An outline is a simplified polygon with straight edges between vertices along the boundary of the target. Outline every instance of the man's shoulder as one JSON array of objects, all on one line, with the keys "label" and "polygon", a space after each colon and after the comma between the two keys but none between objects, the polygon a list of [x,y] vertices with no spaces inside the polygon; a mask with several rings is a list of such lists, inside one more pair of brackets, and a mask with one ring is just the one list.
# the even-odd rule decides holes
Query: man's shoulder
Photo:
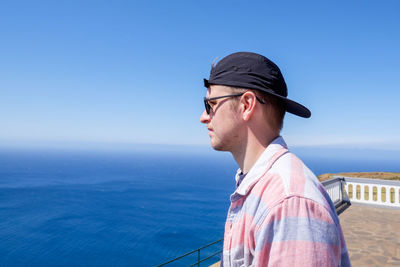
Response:
[{"label": "man's shoulder", "polygon": [[318,180],[318,179],[313,173],[295,154],[288,152],[280,157],[269,170],[264,173],[254,188],[253,192],[258,194],[261,198],[264,194],[269,203],[269,206],[281,201],[286,198],[294,196],[310,199],[323,205],[327,204],[323,191],[324,191],[322,184]]}]

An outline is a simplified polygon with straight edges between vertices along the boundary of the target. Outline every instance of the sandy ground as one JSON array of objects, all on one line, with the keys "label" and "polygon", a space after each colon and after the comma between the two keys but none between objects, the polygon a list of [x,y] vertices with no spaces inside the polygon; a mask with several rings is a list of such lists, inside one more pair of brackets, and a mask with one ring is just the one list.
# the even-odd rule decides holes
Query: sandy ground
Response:
[{"label": "sandy ground", "polygon": [[339,216],[349,253],[352,266],[400,266],[400,209],[392,209],[388,208],[353,204]]}]

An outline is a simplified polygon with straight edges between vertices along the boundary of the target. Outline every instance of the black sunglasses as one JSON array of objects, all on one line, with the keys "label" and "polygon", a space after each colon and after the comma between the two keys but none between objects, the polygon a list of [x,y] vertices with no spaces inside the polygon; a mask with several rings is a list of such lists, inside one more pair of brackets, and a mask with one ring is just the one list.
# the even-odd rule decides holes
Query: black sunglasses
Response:
[{"label": "black sunglasses", "polygon": [[[211,109],[212,109],[208,101],[214,100],[222,98],[231,97],[235,97],[242,96],[245,92],[242,93],[229,95],[225,95],[221,96],[213,97],[210,98],[204,97],[204,101],[205,109],[208,115],[209,114],[210,114]],[[266,103],[262,100],[257,96],[256,95],[256,99],[262,104],[264,104]]]}]

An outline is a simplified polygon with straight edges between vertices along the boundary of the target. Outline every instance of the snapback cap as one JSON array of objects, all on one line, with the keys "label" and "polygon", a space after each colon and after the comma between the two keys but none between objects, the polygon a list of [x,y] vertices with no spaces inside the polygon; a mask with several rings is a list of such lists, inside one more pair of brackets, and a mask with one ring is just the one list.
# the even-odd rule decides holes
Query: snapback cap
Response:
[{"label": "snapback cap", "polygon": [[294,101],[287,98],[288,93],[286,84],[280,70],[277,65],[267,58],[258,54],[250,52],[238,52],[229,55],[222,59],[215,65],[212,66],[209,79],[204,79],[204,84],[207,88],[211,85],[221,85],[259,90],[275,96],[284,101],[286,111],[293,114],[301,117],[308,118],[311,116],[310,110],[304,106]]}]

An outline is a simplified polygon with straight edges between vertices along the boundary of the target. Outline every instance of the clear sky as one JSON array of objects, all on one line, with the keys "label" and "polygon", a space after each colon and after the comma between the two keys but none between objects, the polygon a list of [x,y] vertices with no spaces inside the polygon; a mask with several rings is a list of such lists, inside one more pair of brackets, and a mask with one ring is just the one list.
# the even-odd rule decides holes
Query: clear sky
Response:
[{"label": "clear sky", "polygon": [[286,80],[290,98],[308,107],[313,112],[310,120],[287,114],[282,134],[290,145],[337,145],[348,144],[369,147],[380,147],[400,149],[400,1],[145,1],[0,1],[0,144],[102,143],[182,144],[209,145],[209,138],[205,127],[198,122],[203,108],[202,97],[206,94],[201,80],[208,75],[212,61],[238,51],[251,51],[263,54],[279,65]]}]

